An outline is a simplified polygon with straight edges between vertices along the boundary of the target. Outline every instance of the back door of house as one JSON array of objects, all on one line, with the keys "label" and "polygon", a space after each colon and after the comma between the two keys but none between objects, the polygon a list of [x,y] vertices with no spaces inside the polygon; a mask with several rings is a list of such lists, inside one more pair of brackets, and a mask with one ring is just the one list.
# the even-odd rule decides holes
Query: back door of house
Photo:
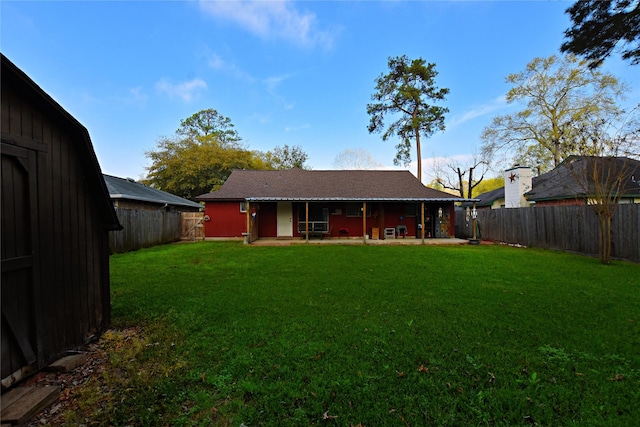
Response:
[{"label": "back door of house", "polygon": [[277,237],[292,237],[293,235],[292,206],[292,202],[277,202]]}]

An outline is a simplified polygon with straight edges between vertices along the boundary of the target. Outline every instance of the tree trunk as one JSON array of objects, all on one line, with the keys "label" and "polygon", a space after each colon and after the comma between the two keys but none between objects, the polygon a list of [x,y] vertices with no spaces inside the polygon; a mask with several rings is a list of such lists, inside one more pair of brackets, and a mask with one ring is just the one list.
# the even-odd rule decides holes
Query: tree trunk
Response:
[{"label": "tree trunk", "polygon": [[599,225],[600,231],[599,229],[600,234],[599,245],[600,259],[601,263],[608,265],[611,261],[611,254],[612,250],[611,245],[611,216],[609,212],[598,212]]},{"label": "tree trunk", "polygon": [[420,182],[422,183],[422,167],[421,148],[420,137],[420,133],[418,129],[416,129],[415,133],[416,139],[417,161],[417,176]]},{"label": "tree trunk", "polygon": [[458,176],[458,186],[460,197],[464,198],[464,191],[463,174],[460,168],[458,167],[456,171]]}]

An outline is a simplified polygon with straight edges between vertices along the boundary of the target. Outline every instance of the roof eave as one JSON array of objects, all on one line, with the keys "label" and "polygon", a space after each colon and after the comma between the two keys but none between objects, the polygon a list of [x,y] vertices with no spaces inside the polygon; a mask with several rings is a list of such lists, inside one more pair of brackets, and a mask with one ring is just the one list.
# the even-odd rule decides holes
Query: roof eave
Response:
[{"label": "roof eave", "polygon": [[134,196],[121,194],[110,194],[111,199],[132,200],[160,204],[165,204],[173,206],[186,206],[184,207],[202,208],[202,205],[195,202],[192,204],[187,203],[175,202],[159,199],[147,198],[138,196]]},{"label": "roof eave", "polygon": [[353,198],[345,197],[248,197],[243,200],[251,202],[285,201],[297,201],[301,202],[308,201],[335,201],[358,202],[435,202],[453,202],[476,201],[479,199],[464,199],[456,197],[448,198],[387,198],[375,197],[371,198],[357,197]]}]

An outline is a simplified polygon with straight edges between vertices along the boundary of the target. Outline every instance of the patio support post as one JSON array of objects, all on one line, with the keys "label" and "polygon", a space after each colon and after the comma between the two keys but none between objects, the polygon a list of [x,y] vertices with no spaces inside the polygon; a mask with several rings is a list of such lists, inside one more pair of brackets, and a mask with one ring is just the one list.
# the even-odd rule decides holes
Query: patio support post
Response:
[{"label": "patio support post", "polygon": [[470,244],[477,245],[481,242],[478,240],[477,233],[477,213],[476,204],[474,201],[473,206],[473,207],[470,213],[471,214],[473,230],[472,234],[472,238],[468,243]]},{"label": "patio support post", "polygon": [[309,201],[305,202],[305,239],[308,244],[309,241],[309,223],[308,225],[309,219]]},{"label": "patio support post", "polygon": [[424,211],[425,213],[424,206],[424,202],[425,201],[421,202],[421,234],[422,244],[426,243],[425,242],[425,230]]},{"label": "patio support post", "polygon": [[247,231],[246,239],[246,243],[251,243],[251,233],[250,226],[251,214],[250,203],[248,200],[246,203],[246,233]]},{"label": "patio support post", "polygon": [[367,205],[366,200],[364,203],[363,201],[363,206],[362,210],[363,214],[363,241],[365,245],[366,243],[366,221],[367,209]]}]

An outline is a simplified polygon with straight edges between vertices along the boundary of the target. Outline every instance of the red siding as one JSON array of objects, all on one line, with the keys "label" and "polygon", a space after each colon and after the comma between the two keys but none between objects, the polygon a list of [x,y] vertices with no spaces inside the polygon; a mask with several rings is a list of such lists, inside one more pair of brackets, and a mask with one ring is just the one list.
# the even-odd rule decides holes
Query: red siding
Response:
[{"label": "red siding", "polygon": [[275,238],[277,235],[277,203],[258,203],[258,209],[259,237],[264,237]]},{"label": "red siding", "polygon": [[[205,222],[205,237],[241,237],[246,231],[246,214],[241,212],[239,208],[239,202],[207,202],[205,206],[205,215],[209,216],[210,220]],[[400,224],[406,225],[408,236],[417,236],[419,217],[406,215],[407,209],[406,203],[382,203],[374,202],[368,204],[372,216],[366,217],[366,234],[372,235],[372,228],[377,227],[382,239],[384,228],[394,228]],[[329,214],[328,219],[329,223],[330,237],[341,237],[340,228],[348,228],[350,237],[363,235],[362,226],[363,222],[362,217],[346,217],[347,203],[335,203],[323,203],[323,207],[328,208]],[[277,203],[273,202],[250,203],[251,210],[257,209],[258,227],[258,236],[264,238],[275,238],[277,234]],[[304,216],[305,203],[293,203],[293,238],[299,238],[298,225],[299,211]],[[450,217],[449,234],[453,237],[455,229],[453,212],[454,208],[452,203],[449,208],[451,213]],[[433,232],[431,223],[425,219],[426,223],[425,235]],[[430,214],[428,205],[425,209],[426,217]],[[436,211],[436,205],[431,205],[431,211]],[[340,214],[335,213],[340,209]]]},{"label": "red siding", "polygon": [[555,199],[557,200],[537,201],[534,206],[540,207],[543,206],[568,206],[581,205],[585,205],[584,199]]},{"label": "red siding", "polygon": [[241,237],[246,231],[246,212],[240,212],[240,202],[207,202],[205,205],[205,216],[209,216],[209,220],[205,220],[205,237]]}]

